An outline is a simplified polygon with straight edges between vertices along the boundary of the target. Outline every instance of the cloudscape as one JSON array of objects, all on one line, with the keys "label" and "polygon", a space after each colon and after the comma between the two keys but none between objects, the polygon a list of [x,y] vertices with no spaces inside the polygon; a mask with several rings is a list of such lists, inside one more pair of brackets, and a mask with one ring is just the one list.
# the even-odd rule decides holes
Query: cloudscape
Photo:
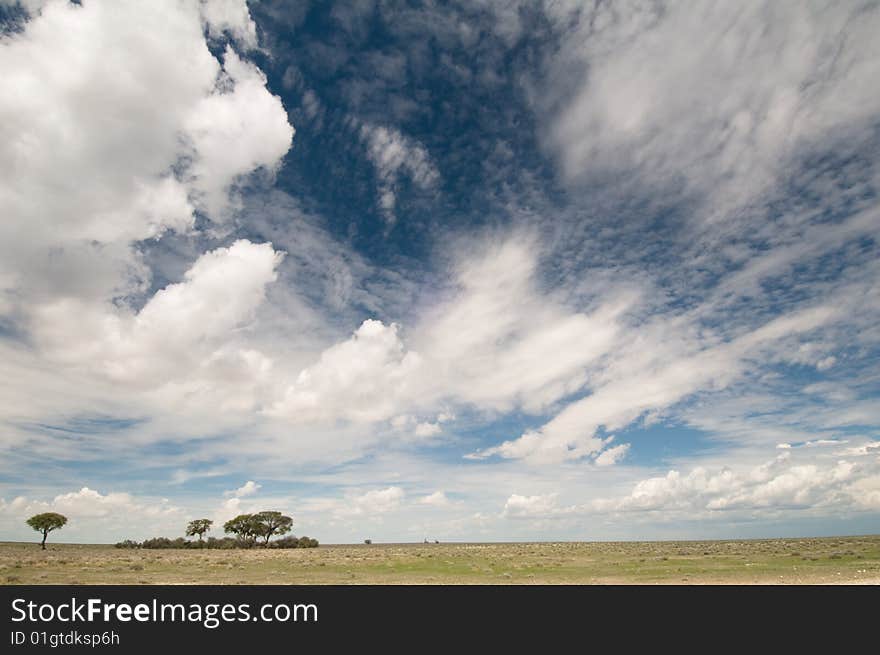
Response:
[{"label": "cloudscape", "polygon": [[854,2],[402,2],[1,0],[0,22],[0,540],[32,539],[23,519],[40,510],[71,516],[64,540],[98,542],[179,533],[187,521],[204,515],[219,521],[268,506],[293,516],[295,531],[329,542],[702,538],[875,533],[880,530],[880,6]]}]

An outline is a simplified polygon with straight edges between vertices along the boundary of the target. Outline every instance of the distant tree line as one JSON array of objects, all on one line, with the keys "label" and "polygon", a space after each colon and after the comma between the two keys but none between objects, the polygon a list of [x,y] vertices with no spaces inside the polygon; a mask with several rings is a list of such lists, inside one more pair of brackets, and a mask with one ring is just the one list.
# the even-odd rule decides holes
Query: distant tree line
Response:
[{"label": "distant tree line", "polygon": [[[114,545],[119,548],[172,549],[172,548],[217,549],[250,548],[260,546],[267,548],[313,548],[319,545],[318,540],[305,536],[300,537],[292,536],[282,537],[270,542],[273,536],[285,535],[291,531],[293,523],[291,518],[277,511],[262,511],[254,514],[242,514],[224,523],[224,532],[235,536],[219,538],[210,537],[204,540],[204,536],[211,528],[214,522],[209,519],[197,519],[190,522],[185,529],[186,537],[198,536],[198,541],[192,541],[182,538],[171,539],[164,537],[151,538],[140,542],[127,539]],[[45,550],[47,537],[50,532],[62,528],[68,521],[66,516],[56,513],[51,512],[33,515],[26,522],[31,528],[42,534],[41,548]]]},{"label": "distant tree line", "polygon": [[272,549],[313,548],[319,545],[318,540],[305,536],[301,537],[287,536],[271,542],[266,546],[252,542],[230,537],[218,538],[210,537],[203,540],[188,540],[181,537],[170,539],[166,537],[151,538],[140,542],[132,540],[125,540],[115,544],[115,548],[127,549],[242,549],[267,547]]},{"label": "distant tree line", "polygon": [[184,533],[188,536],[198,536],[198,540],[193,541],[182,538],[171,539],[164,537],[148,539],[141,542],[125,540],[114,545],[118,548],[170,549],[225,549],[262,547],[269,548],[313,548],[319,545],[317,540],[305,536],[301,537],[289,536],[280,538],[270,543],[272,537],[286,534],[291,531],[293,523],[291,518],[276,511],[262,511],[254,514],[242,514],[224,523],[224,532],[235,536],[220,538],[209,537],[204,540],[204,536],[211,528],[214,522],[209,519],[195,519],[188,524]]}]

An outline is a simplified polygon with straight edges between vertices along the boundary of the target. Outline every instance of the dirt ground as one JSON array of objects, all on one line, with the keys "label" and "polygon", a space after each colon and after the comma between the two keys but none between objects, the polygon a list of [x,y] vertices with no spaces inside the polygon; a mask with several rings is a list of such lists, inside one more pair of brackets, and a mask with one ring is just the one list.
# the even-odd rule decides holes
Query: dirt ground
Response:
[{"label": "dirt ground", "polygon": [[880,584],[880,536],[848,537],[728,541],[654,542],[473,543],[423,544],[325,545],[312,549],[276,550],[122,550],[106,545],[50,544],[45,552],[33,543],[0,543],[0,584],[842,584]]}]

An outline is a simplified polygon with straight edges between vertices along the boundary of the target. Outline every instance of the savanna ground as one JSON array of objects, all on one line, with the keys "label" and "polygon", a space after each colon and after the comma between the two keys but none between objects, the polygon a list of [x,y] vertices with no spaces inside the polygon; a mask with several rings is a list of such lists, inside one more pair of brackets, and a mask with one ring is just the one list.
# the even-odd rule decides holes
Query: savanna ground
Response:
[{"label": "savanna ground", "polygon": [[32,543],[0,543],[0,583],[7,584],[652,584],[880,584],[880,536],[723,541],[657,542],[605,542],[325,545],[312,549],[274,550],[120,550],[107,545],[47,544],[46,552]]}]

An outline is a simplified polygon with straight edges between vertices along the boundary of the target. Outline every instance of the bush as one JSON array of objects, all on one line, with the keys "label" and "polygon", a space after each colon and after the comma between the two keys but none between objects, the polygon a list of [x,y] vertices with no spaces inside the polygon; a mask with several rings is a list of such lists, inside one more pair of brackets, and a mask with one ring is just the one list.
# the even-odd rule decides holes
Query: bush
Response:
[{"label": "bush", "polygon": [[272,548],[288,549],[293,548],[311,548],[316,547],[319,545],[317,540],[310,538],[306,536],[302,537],[289,536],[278,539],[268,545]]},{"label": "bush", "polygon": [[145,540],[139,544],[131,540],[126,540],[117,544],[116,547],[121,548],[168,549],[245,549],[254,547],[253,541],[229,537],[219,538],[210,537],[206,540],[187,540],[183,538],[170,539],[166,537],[157,537]]},{"label": "bush", "polygon": [[[155,538],[147,539],[140,543],[127,539],[114,545],[116,548],[125,549],[141,548],[146,549],[249,549],[260,545],[251,540],[228,537],[218,538],[210,537],[204,541],[194,540],[190,541],[183,538],[170,539],[165,537],[157,537]],[[317,540],[305,536],[299,538],[292,536],[288,536],[269,543],[270,548],[313,548],[319,545]]]},{"label": "bush", "polygon": [[135,549],[140,547],[140,544],[138,542],[128,539],[124,540],[115,544],[115,548],[124,549]]},{"label": "bush", "polygon": [[145,540],[141,543],[140,547],[146,549],[181,549],[194,547],[194,542],[190,542],[183,538],[177,538],[173,540],[163,537],[154,538]]}]

